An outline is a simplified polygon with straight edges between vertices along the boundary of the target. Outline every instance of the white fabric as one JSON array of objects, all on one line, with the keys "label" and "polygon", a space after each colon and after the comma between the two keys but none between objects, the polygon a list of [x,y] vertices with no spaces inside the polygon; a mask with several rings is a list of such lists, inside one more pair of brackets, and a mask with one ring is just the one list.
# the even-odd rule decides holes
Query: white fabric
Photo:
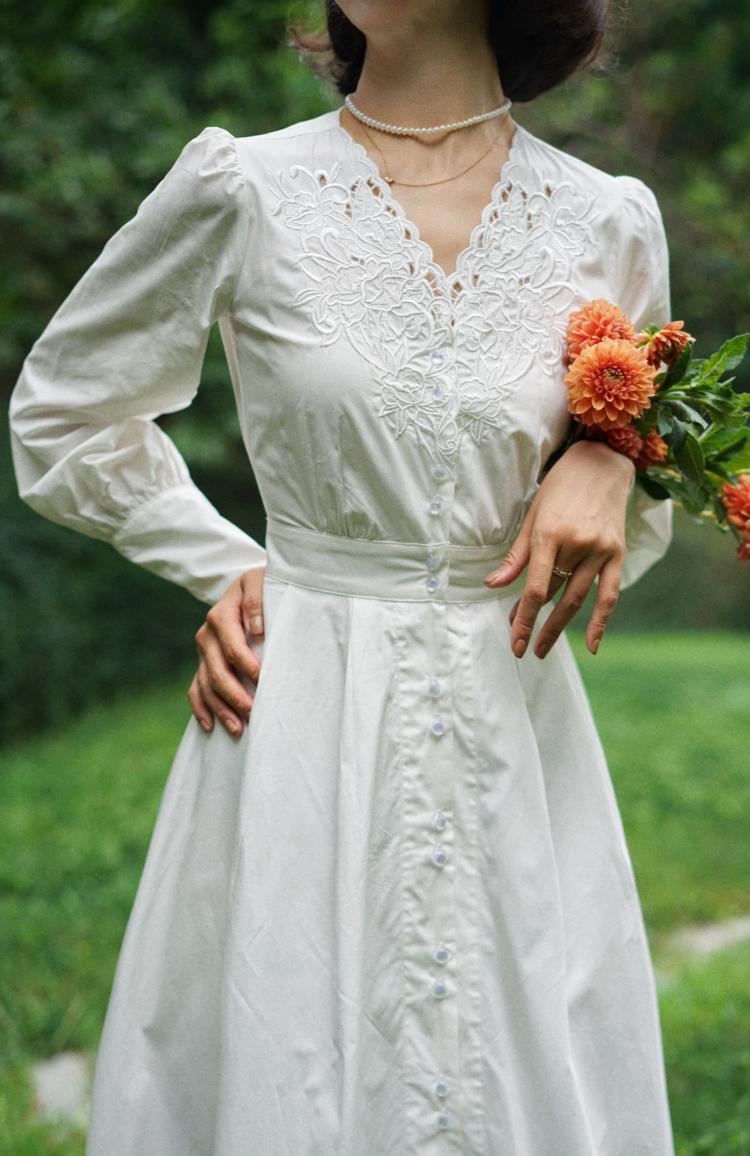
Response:
[{"label": "white fabric", "polygon": [[[568,1156],[666,1156],[673,1153],[655,986],[640,904],[614,792],[582,680],[564,633],[545,659],[512,656],[508,613],[526,578],[494,592],[480,582],[509,546],[569,420],[561,357],[568,313],[596,295],[619,302],[637,326],[670,318],[667,242],[655,195],[639,179],[605,173],[517,127],[511,154],[452,277],[440,270],[365,151],[343,128],[338,109],[271,133],[238,139],[212,126],[189,143],[170,172],[107,246],[32,348],[10,403],[18,492],[41,514],[110,542],[125,555],[212,603],[238,572],[266,561],[261,678],[249,726],[239,741],[189,720],[171,769],[117,968],[98,1056],[87,1156]],[[218,317],[230,367],[241,427],[269,520],[265,550],[223,519],[196,489],[177,450],[152,419],[189,404],[197,388],[207,334]],[[668,549],[672,508],[632,488],[623,587],[631,584]]]}]

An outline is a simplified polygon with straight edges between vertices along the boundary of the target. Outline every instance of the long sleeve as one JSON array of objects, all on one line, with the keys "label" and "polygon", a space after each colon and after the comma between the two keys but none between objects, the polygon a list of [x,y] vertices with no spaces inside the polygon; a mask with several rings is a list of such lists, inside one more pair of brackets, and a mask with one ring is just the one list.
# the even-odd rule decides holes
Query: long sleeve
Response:
[{"label": "long sleeve", "polygon": [[[623,185],[622,236],[616,279],[620,289],[616,302],[628,315],[637,331],[650,324],[663,325],[671,319],[670,283],[668,243],[658,202],[652,190],[638,178],[623,174],[616,179]],[[630,586],[665,555],[673,536],[673,502],[669,499],[659,500],[651,498],[634,479],[629,496],[626,523],[626,547],[621,576],[621,589]]]},{"label": "long sleeve", "polygon": [[251,212],[234,138],[222,128],[208,127],[186,144],[170,171],[140,205],[135,216],[115,233],[50,321],[26,358],[9,403],[12,458],[20,497],[39,514],[94,538],[106,540],[126,558],[185,588],[200,600],[212,604],[241,572],[265,564],[264,548],[222,516],[194,483],[182,455],[154,418],[187,407],[197,392],[210,328],[230,308],[251,224]]}]

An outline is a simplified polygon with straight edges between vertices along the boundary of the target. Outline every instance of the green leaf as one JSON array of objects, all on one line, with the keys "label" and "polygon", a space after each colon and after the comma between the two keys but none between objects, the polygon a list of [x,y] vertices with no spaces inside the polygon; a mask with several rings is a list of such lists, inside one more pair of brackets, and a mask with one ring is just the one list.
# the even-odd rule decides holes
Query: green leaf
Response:
[{"label": "green leaf", "polygon": [[723,463],[726,469],[730,472],[736,474],[750,471],[750,439],[745,444],[741,451],[730,458]]},{"label": "green leaf", "polygon": [[642,473],[636,474],[636,480],[648,495],[655,499],[663,500],[670,497],[670,492],[662,484]]},{"label": "green leaf", "polygon": [[660,406],[657,418],[657,431],[662,436],[670,433],[673,427],[673,417],[671,411],[665,406]]},{"label": "green leaf", "polygon": [[[717,439],[708,443],[702,442],[705,458],[713,463],[727,460],[736,456],[747,447],[750,440],[750,428],[739,432],[731,430],[721,431],[727,435],[721,442]],[[747,451],[750,455],[750,447]]]},{"label": "green leaf", "polygon": [[745,437],[750,437],[750,427],[739,425],[732,427],[725,427],[713,425],[701,435],[700,439],[706,455],[720,451],[731,445],[738,439],[744,441]]},{"label": "green leaf", "polygon": [[660,391],[682,380],[690,364],[692,347],[690,342],[683,349],[678,357],[673,364],[669,367],[659,388]]},{"label": "green leaf", "polygon": [[676,458],[683,446],[688,432],[686,425],[673,415],[672,418],[672,426],[671,435],[668,440],[668,444]]},{"label": "green leaf", "polygon": [[692,406],[681,400],[670,400],[668,404],[677,412],[681,414],[684,420],[698,424],[701,428],[705,428],[708,424],[705,418]]},{"label": "green leaf", "polygon": [[728,340],[721,348],[718,353],[726,352],[726,358],[725,369],[731,369],[736,368],[742,361],[746,353],[750,333],[745,333],[736,336]]},{"label": "green leaf", "polygon": [[727,512],[721,500],[721,496],[717,494],[713,502],[713,509],[718,518],[721,519],[722,527],[723,529],[726,522],[726,516]]},{"label": "green leaf", "polygon": [[734,336],[727,341],[710,357],[704,360],[699,367],[698,384],[716,383],[726,370],[735,368],[743,359],[747,348],[749,333]]},{"label": "green leaf", "polygon": [[685,439],[679,450],[674,451],[677,463],[684,472],[686,476],[700,486],[703,481],[705,462],[702,446],[696,437],[690,432],[686,432]]}]

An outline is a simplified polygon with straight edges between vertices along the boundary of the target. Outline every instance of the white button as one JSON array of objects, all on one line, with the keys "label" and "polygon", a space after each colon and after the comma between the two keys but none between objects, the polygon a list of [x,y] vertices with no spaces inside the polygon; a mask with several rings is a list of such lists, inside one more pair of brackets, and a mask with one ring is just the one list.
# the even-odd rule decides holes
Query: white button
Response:
[{"label": "white button", "polygon": [[442,866],[447,860],[447,853],[444,846],[437,844],[434,848],[432,854],[432,859],[437,865]]},{"label": "white button", "polygon": [[442,1112],[438,1115],[438,1124],[441,1129],[446,1129],[450,1127],[451,1123],[451,1117],[448,1113]]},{"label": "white button", "polygon": [[448,993],[448,985],[443,979],[434,980],[432,987],[432,991],[436,998],[444,998]]},{"label": "white button", "polygon": [[435,718],[431,725],[431,730],[434,735],[439,736],[443,735],[446,729],[444,720],[440,718]]},{"label": "white button", "polygon": [[436,1082],[433,1087],[434,1093],[441,1098],[447,1097],[449,1090],[448,1085],[446,1081],[441,1079]]},{"label": "white button", "polygon": [[446,395],[446,391],[444,387],[440,385],[435,385],[432,390],[433,397],[437,400],[443,400]]},{"label": "white button", "polygon": [[445,964],[449,958],[449,952],[444,944],[438,944],[433,953],[433,957],[439,964]]},{"label": "white button", "polygon": [[431,574],[426,578],[425,583],[426,589],[430,592],[434,592],[438,589],[439,585],[439,581],[436,576]]},{"label": "white button", "polygon": [[429,696],[434,698],[439,697],[442,692],[441,683],[436,679],[434,679],[429,682],[427,692]]},{"label": "white button", "polygon": [[428,569],[433,570],[437,569],[440,564],[440,556],[435,553],[431,552],[426,555],[425,562]]},{"label": "white button", "polygon": [[432,827],[437,830],[443,830],[446,826],[448,821],[446,815],[441,810],[437,810],[434,814],[432,822]]},{"label": "white button", "polygon": [[443,507],[443,500],[440,496],[435,496],[431,501],[428,508],[430,513],[436,514],[440,513]]},{"label": "white button", "polygon": [[442,362],[444,359],[444,353],[440,350],[436,349],[431,351],[431,359],[436,362]]},{"label": "white button", "polygon": [[445,481],[449,476],[449,471],[445,465],[441,464],[434,464],[431,471],[433,478],[439,481]]}]

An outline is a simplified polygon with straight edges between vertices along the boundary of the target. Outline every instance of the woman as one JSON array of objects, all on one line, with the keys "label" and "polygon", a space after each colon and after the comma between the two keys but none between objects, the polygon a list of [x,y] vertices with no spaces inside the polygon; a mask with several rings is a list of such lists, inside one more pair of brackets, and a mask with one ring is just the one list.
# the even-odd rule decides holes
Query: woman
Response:
[{"label": "woman", "polygon": [[[128,558],[188,588],[212,607],[198,635],[201,663],[189,695],[194,711],[172,765],[117,967],[98,1057],[87,1156],[408,1156],[459,1152],[469,1156],[666,1156],[673,1151],[653,974],[635,880],[605,759],[564,628],[598,580],[586,641],[593,654],[618,596],[668,549],[672,509],[634,489],[632,462],[602,443],[577,444],[544,470],[569,421],[562,374],[567,315],[596,295],[618,302],[637,326],[669,320],[668,250],[655,195],[637,178],[610,175],[542,141],[509,118],[507,99],[526,101],[559,83],[600,47],[605,3],[349,0],[327,11],[339,59],[339,84],[353,104],[272,132],[239,138],[212,126],[188,143],[170,172],[108,244],[30,352],[10,404],[19,493],[43,515],[109,541]],[[268,516],[265,549],[225,521],[195,487],[175,447],[152,419],[191,403],[212,321],[221,325],[243,434]],[[450,124],[438,134],[390,132]]]}]

